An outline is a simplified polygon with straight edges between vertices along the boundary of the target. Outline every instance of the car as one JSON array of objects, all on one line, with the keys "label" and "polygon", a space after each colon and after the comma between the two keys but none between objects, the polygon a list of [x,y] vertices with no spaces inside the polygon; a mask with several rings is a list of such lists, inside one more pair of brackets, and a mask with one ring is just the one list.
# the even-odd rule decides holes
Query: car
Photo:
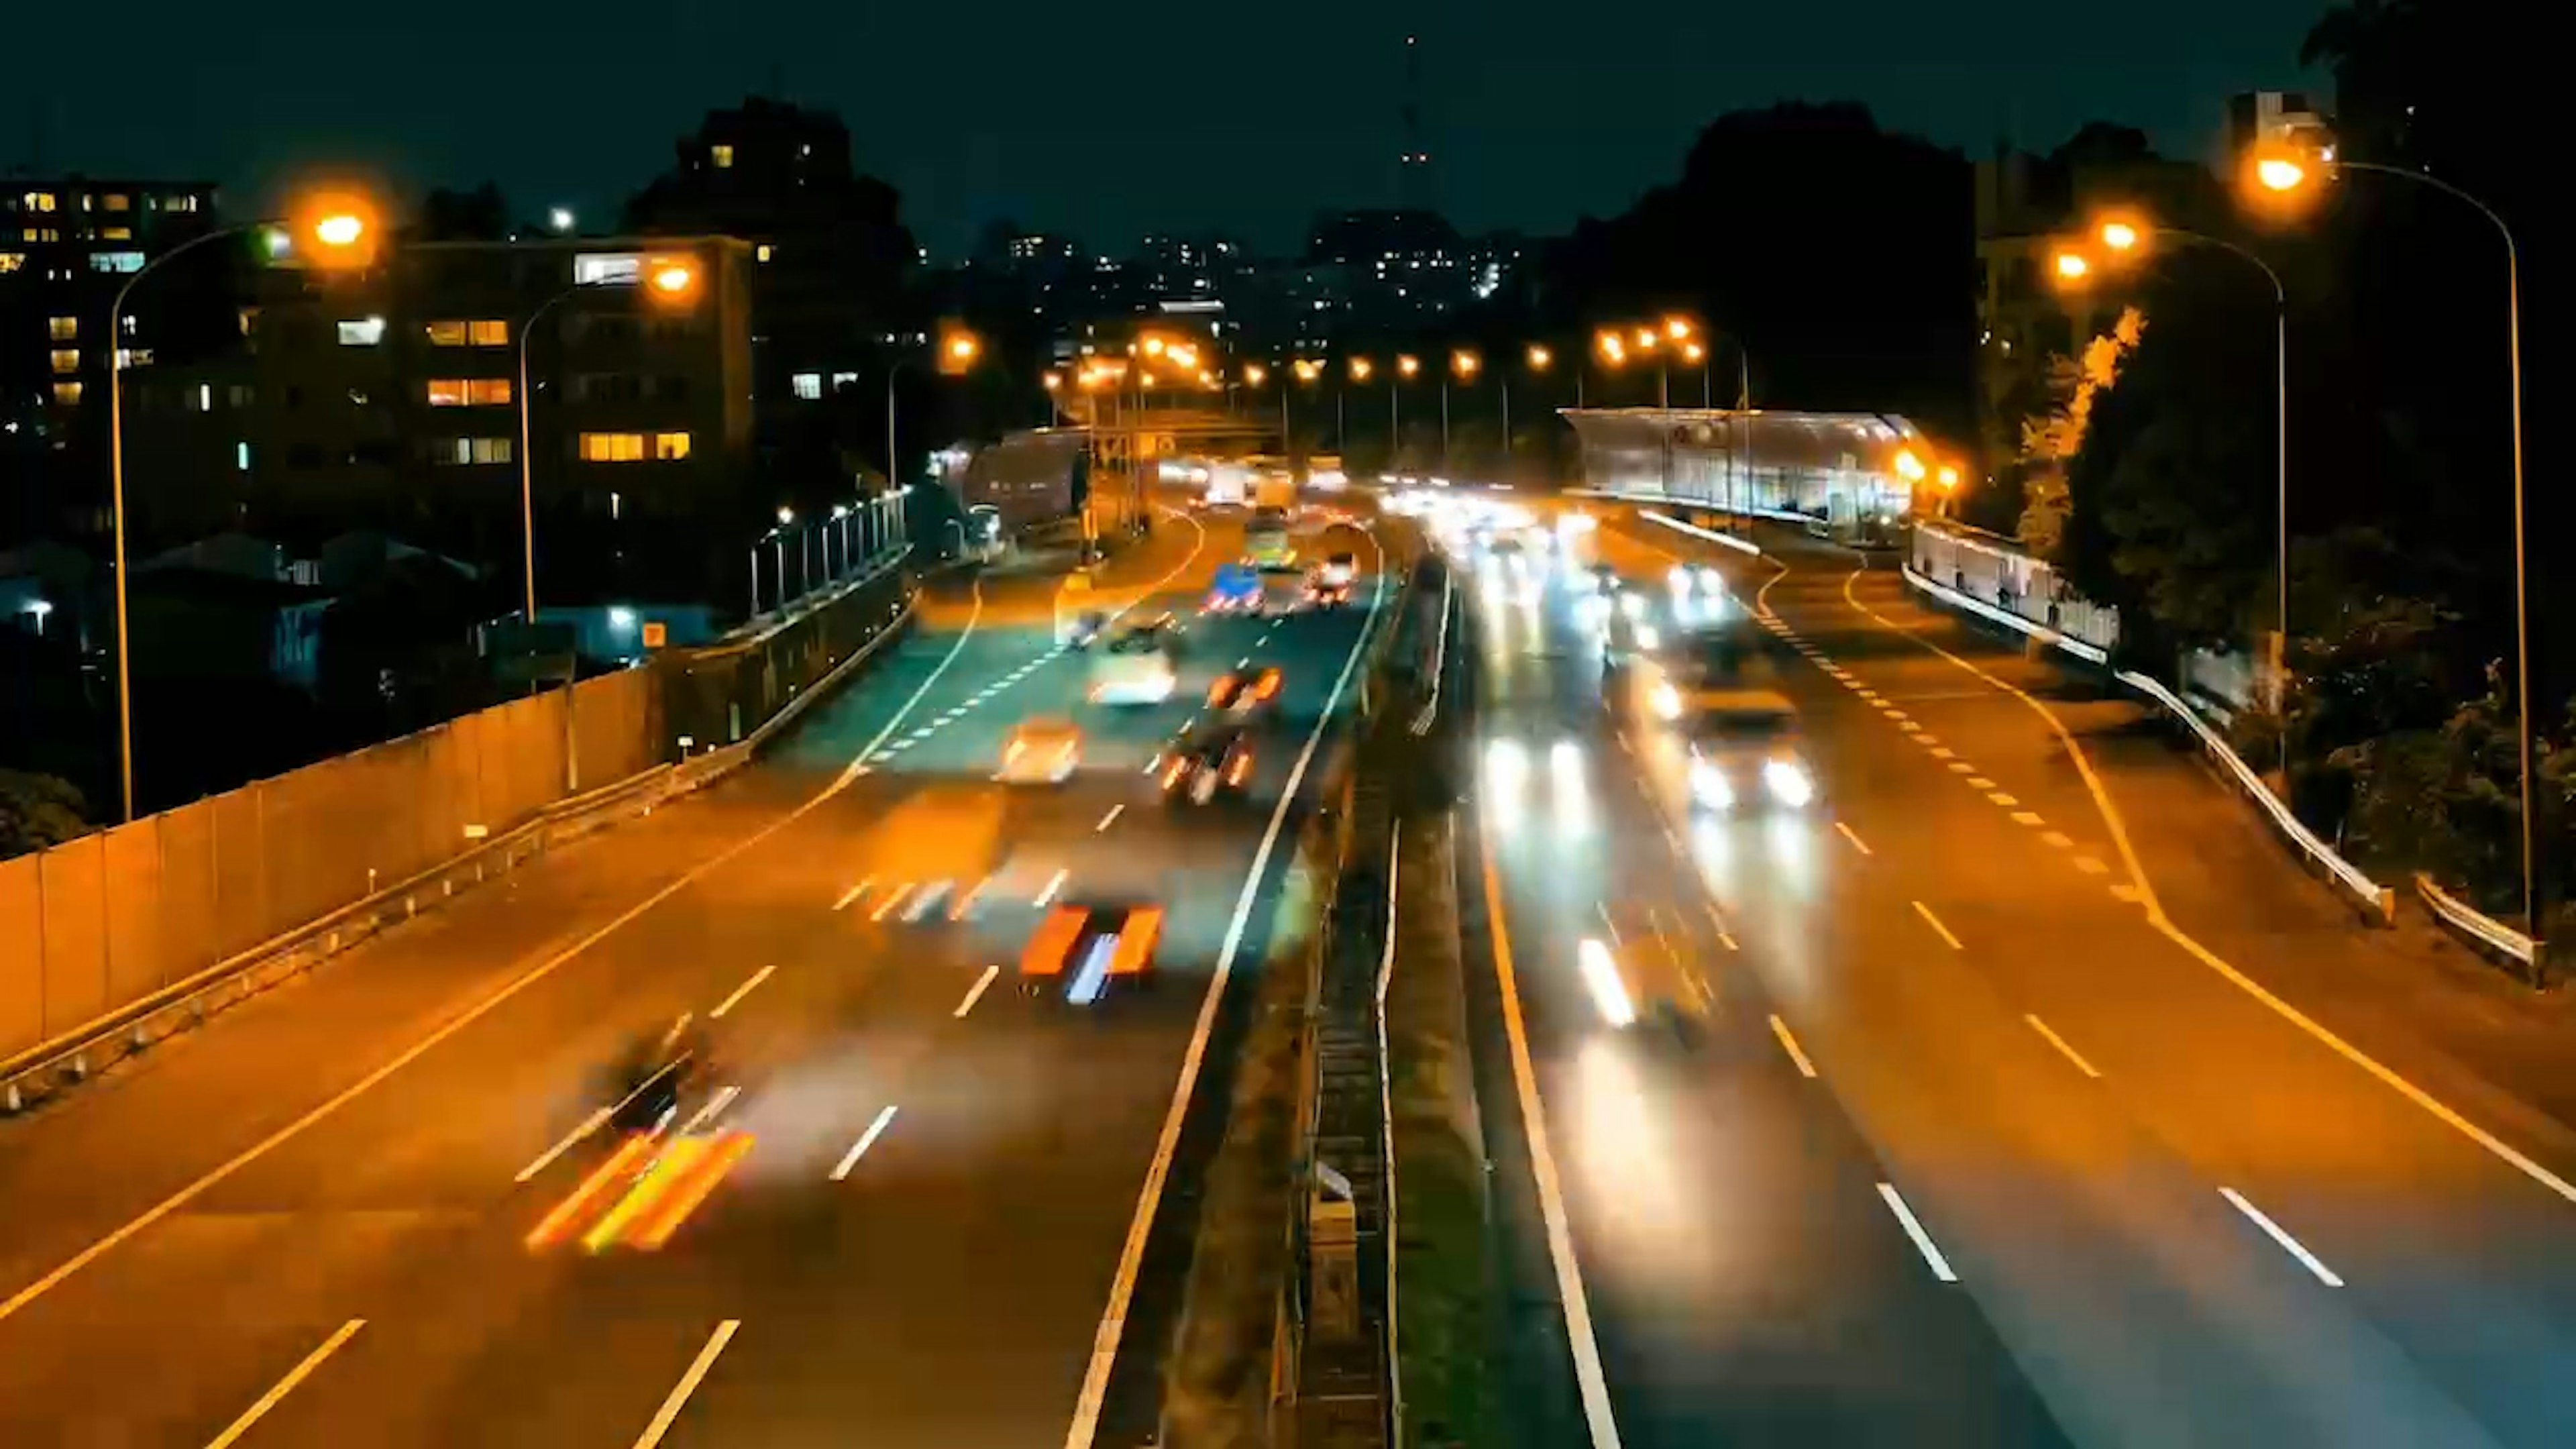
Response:
[{"label": "car", "polygon": [[1276,701],[1281,691],[1282,673],[1275,665],[1222,673],[1212,684],[1207,697],[1208,708],[1219,713],[1241,717],[1253,714]]},{"label": "car", "polygon": [[1262,613],[1267,599],[1267,587],[1258,568],[1248,560],[1242,562],[1225,564],[1218,569],[1204,607],[1205,613],[1258,615]]},{"label": "car", "polygon": [[1071,719],[1052,717],[1024,720],[1013,731],[1004,748],[996,779],[1007,784],[1060,784],[1072,776],[1079,764],[1083,736]]},{"label": "car", "polygon": [[1150,977],[1165,915],[1159,906],[1129,903],[1086,902],[1059,904],[1050,909],[1030,938],[1020,964],[1021,989],[1032,996],[1055,990],[1074,1005],[1090,1005],[1115,984],[1141,984]]},{"label": "car", "polygon": [[1169,698],[1177,685],[1178,630],[1167,615],[1122,626],[1111,634],[1093,655],[1088,696],[1093,703],[1117,705],[1157,704]]},{"label": "car", "polygon": [[1304,601],[1313,606],[1324,607],[1346,605],[1350,599],[1356,576],[1356,557],[1346,552],[1333,554],[1309,572],[1303,587]]},{"label": "car", "polygon": [[1241,795],[1248,786],[1256,760],[1255,749],[1250,733],[1238,726],[1224,726],[1203,730],[1180,743],[1159,762],[1158,779],[1167,800],[1202,805],[1213,803],[1220,795]]},{"label": "car", "polygon": [[1714,813],[1744,813],[1770,808],[1800,811],[1813,802],[1817,791],[1814,775],[1800,742],[1795,706],[1784,696],[1766,688],[1697,689],[1681,694],[1677,722],[1686,744],[1689,797],[1695,808]]}]

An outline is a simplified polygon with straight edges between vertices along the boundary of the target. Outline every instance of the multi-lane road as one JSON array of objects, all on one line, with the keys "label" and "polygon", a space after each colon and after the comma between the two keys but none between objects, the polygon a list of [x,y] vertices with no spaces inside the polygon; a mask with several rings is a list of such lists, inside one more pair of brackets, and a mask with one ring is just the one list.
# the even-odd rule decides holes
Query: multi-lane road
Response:
[{"label": "multi-lane road", "polygon": [[[1224,964],[1257,958],[1281,861],[1270,850],[1311,743],[1339,712],[1379,581],[1367,574],[1350,609],[1276,619],[1192,620],[1179,690],[1168,704],[1114,711],[1086,702],[1086,657],[1054,646],[1051,577],[954,578],[932,588],[919,627],[759,764],[707,793],[585,843],[367,946],[0,1131],[0,1444],[17,1445],[1047,1445],[1134,1441],[1152,1426],[1153,1369],[1174,1296],[1144,1251]],[[594,1116],[620,1051],[687,1013],[713,1029],[715,1072],[689,1109],[699,1142],[738,1144],[627,1194]],[[1169,905],[1157,983],[1086,1009],[1019,991],[1015,963],[1043,902],[1099,896]],[[1162,804],[1146,764],[1190,719],[1213,674],[1241,663],[1281,665],[1285,685],[1247,802],[1178,811]],[[1110,566],[1102,598],[1191,616],[1215,566],[1240,552],[1239,523],[1172,516]],[[1010,727],[1033,715],[1073,715],[1087,736],[1081,771],[1063,788],[1011,788],[991,781]],[[1344,531],[1330,545],[1374,562],[1366,537]],[[584,1244],[621,1203],[629,1219]]]},{"label": "multi-lane road", "polygon": [[[1840,551],[1768,534],[1759,560],[1628,515],[1611,518],[1573,554],[1618,567],[1671,632],[1666,573],[1677,562],[1723,569],[1761,644],[1748,678],[1797,704],[1820,796],[1802,810],[1693,811],[1667,726],[1627,700],[1567,569],[1465,556],[1476,838],[1459,849],[1463,911],[1491,911],[1474,991],[1487,1125],[1531,1129],[1497,1160],[1519,1300],[1554,1303],[1570,1353],[1515,1347],[1526,1444],[2562,1445],[2576,1442],[2576,1275],[2566,1133],[2529,1113],[2508,1112],[2325,999],[2330,963],[2369,952],[2323,888],[2289,868],[2191,761],[2135,731],[2133,708],[1917,606],[1894,575]],[[1707,1013],[1697,1046],[1610,1018],[1580,963],[1605,949],[1637,1004],[1699,1002]]]}]

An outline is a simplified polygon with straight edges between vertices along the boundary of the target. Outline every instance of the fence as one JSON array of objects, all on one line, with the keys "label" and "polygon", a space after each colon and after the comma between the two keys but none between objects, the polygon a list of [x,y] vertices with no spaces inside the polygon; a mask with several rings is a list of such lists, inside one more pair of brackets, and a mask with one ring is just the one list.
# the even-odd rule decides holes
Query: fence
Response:
[{"label": "fence", "polygon": [[847,585],[837,597],[749,638],[665,656],[656,665],[664,718],[654,741],[673,753],[722,747],[742,742],[845,660],[874,643],[909,607],[916,585],[902,556]]},{"label": "fence", "polygon": [[646,671],[632,670],[584,682],[575,690],[568,734],[564,691],[556,690],[458,718],[427,730],[0,864],[0,1061],[99,1018],[518,826],[567,795],[566,740],[571,740],[583,789],[634,775],[655,762],[654,689]]},{"label": "fence", "polygon": [[1999,608],[2060,637],[2069,652],[2096,664],[2105,663],[2119,641],[2118,610],[2095,604],[2074,593],[2044,561],[2022,552],[2008,541],[1984,536],[1964,527],[1918,520],[1913,531],[1911,568],[1918,574],[1979,602]]}]

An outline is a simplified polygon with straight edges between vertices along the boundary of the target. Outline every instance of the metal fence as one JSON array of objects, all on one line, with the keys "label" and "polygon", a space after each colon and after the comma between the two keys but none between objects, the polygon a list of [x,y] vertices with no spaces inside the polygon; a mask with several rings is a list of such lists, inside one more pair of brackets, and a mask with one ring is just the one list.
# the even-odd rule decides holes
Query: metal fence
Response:
[{"label": "metal fence", "polygon": [[565,692],[559,689],[464,716],[421,732],[0,864],[0,1060],[46,1042],[512,829],[568,794],[567,743],[580,764],[579,786],[586,789],[636,774],[658,758],[654,681],[645,670],[632,670],[583,682],[574,690],[568,731]]},{"label": "metal fence", "polygon": [[906,612],[917,586],[906,557],[901,556],[846,586],[839,595],[754,636],[698,649],[676,651],[657,660],[663,714],[656,742],[673,755],[733,745],[744,740],[849,657],[874,644]]}]

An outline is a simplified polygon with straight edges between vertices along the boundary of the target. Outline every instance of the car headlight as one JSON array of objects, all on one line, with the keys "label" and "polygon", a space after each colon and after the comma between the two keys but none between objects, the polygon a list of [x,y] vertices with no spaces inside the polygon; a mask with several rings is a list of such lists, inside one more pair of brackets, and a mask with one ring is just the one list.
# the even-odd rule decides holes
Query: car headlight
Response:
[{"label": "car headlight", "polygon": [[1721,593],[1725,588],[1723,575],[1716,568],[1704,566],[1698,570],[1698,583],[1703,590],[1712,594]]},{"label": "car headlight", "polygon": [[1690,786],[1693,798],[1704,807],[1715,810],[1727,810],[1734,804],[1734,792],[1723,771],[1706,760],[1694,760],[1689,771]]},{"label": "car headlight", "polygon": [[1632,619],[1640,618],[1645,611],[1645,602],[1642,596],[1633,592],[1623,592],[1620,596],[1620,607],[1623,614]]},{"label": "car headlight", "polygon": [[1763,776],[1766,787],[1774,798],[1782,804],[1795,808],[1802,807],[1811,801],[1814,791],[1812,779],[1802,767],[1786,760],[1773,760],[1765,763]]},{"label": "car headlight", "polygon": [[1677,690],[1668,683],[1657,683],[1650,692],[1650,705],[1656,716],[1668,721],[1679,719],[1682,713],[1682,700]]},{"label": "car headlight", "polygon": [[1693,587],[1694,577],[1692,571],[1686,566],[1676,565],[1668,573],[1669,587],[1676,593],[1687,594]]},{"label": "car headlight", "polygon": [[1660,639],[1658,631],[1650,624],[1640,622],[1635,625],[1634,631],[1636,647],[1642,650],[1652,651],[1660,647]]}]

